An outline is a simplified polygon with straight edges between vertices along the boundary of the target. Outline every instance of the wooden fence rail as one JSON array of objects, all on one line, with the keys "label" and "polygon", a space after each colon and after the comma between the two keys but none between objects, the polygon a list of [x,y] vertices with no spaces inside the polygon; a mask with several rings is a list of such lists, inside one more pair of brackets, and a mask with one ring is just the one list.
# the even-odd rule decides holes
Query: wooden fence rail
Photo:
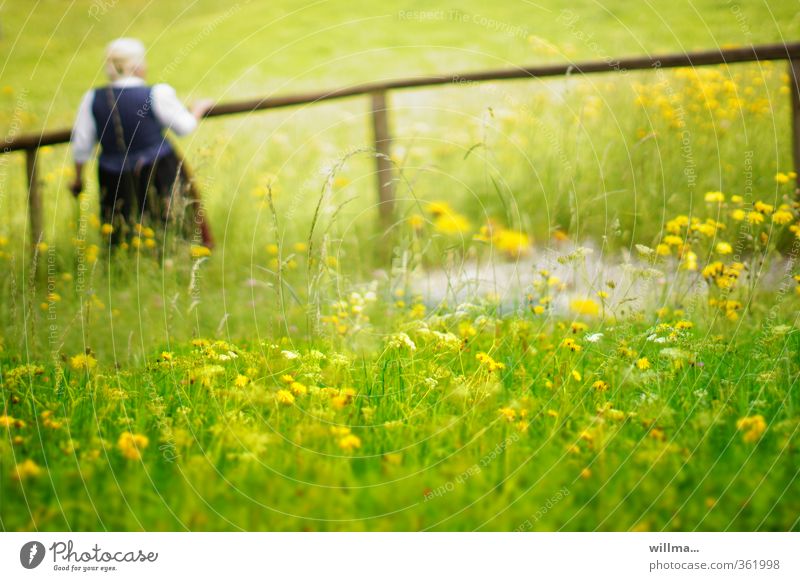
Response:
[{"label": "wooden fence rail", "polygon": [[[393,209],[394,185],[390,160],[391,140],[386,94],[391,91],[455,84],[466,84],[490,81],[529,79],[563,76],[683,67],[689,67],[783,60],[787,61],[790,81],[790,94],[794,170],[800,170],[800,42],[784,43],[627,58],[470,72],[461,74],[425,76],[361,84],[329,91],[270,97],[216,104],[207,112],[206,117],[214,117],[316,103],[336,99],[370,95],[376,156],[377,186],[381,221],[385,226],[391,222]],[[66,143],[70,141],[71,129],[64,129],[48,132],[7,137],[0,148],[0,154],[25,151],[28,187],[31,236],[35,244],[42,235],[41,201],[36,165],[36,154],[39,147]]]}]

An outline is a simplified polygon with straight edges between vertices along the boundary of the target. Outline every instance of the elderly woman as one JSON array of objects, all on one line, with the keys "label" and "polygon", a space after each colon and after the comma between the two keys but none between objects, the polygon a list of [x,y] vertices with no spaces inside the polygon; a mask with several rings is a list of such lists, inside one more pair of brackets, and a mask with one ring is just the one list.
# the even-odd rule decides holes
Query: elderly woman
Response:
[{"label": "elderly woman", "polygon": [[113,227],[112,242],[119,243],[130,231],[133,224],[146,223],[163,226],[169,215],[169,206],[175,186],[180,183],[180,163],[164,132],[168,128],[178,135],[190,134],[196,127],[198,121],[209,109],[211,101],[203,101],[187,110],[178,99],[173,88],[165,84],[149,86],[145,82],[146,69],[144,45],[139,40],[123,38],[111,42],[107,48],[105,69],[111,84],[85,93],[79,109],[71,138],[76,176],[71,188],[76,196],[83,190],[83,167],[92,155],[94,147],[99,142],[98,174],[102,220]]}]

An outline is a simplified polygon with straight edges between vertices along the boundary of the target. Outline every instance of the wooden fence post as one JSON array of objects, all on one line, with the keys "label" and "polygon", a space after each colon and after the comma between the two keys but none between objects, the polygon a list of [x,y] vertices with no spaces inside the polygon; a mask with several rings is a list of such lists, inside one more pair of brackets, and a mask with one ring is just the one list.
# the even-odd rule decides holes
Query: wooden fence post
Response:
[{"label": "wooden fence post", "polygon": [[26,168],[28,187],[28,204],[31,232],[32,247],[35,247],[40,242],[43,231],[42,224],[42,211],[39,180],[36,159],[38,150],[34,148],[25,150],[26,160]]},{"label": "wooden fence post", "polygon": [[[792,142],[793,160],[794,166],[792,170],[800,174],[800,66],[800,60],[789,60],[788,65],[788,69],[790,81],[790,85],[792,125]],[[796,178],[796,186],[800,191],[800,175]]]},{"label": "wooden fence post", "polygon": [[379,214],[382,225],[386,230],[391,226],[393,218],[394,200],[394,185],[391,159],[389,159],[391,147],[391,136],[389,131],[388,114],[385,91],[377,91],[372,93],[372,116],[375,147],[377,153],[376,160],[379,207]]}]

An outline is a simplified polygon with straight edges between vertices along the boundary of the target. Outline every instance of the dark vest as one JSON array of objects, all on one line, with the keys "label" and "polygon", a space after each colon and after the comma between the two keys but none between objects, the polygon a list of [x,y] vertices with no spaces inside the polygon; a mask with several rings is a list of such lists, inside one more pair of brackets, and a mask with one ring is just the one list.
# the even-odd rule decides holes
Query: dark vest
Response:
[{"label": "dark vest", "polygon": [[95,90],[92,111],[96,126],[97,136],[101,149],[98,163],[103,170],[114,172],[128,171],[138,167],[149,165],[158,159],[172,152],[172,148],[163,135],[163,128],[154,114],[151,95],[151,87],[145,86],[113,87],[113,103],[119,115],[125,147],[121,148],[119,142],[117,124],[112,113],[112,103],[107,86]]}]

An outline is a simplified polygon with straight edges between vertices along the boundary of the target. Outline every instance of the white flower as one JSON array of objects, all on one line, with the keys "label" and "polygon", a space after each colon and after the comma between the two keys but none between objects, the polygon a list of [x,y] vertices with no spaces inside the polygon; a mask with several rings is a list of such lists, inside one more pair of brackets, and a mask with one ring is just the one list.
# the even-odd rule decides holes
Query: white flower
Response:
[{"label": "white flower", "polygon": [[591,343],[597,343],[604,335],[603,333],[597,332],[599,333],[595,333],[585,336],[585,340]]},{"label": "white flower", "polygon": [[395,348],[399,348],[403,346],[407,347],[410,351],[414,351],[417,349],[415,344],[406,333],[401,332],[391,336],[388,340],[389,346]]},{"label": "white flower", "polygon": [[297,352],[287,350],[283,350],[281,353],[284,358],[288,360],[298,359],[299,355]]}]

